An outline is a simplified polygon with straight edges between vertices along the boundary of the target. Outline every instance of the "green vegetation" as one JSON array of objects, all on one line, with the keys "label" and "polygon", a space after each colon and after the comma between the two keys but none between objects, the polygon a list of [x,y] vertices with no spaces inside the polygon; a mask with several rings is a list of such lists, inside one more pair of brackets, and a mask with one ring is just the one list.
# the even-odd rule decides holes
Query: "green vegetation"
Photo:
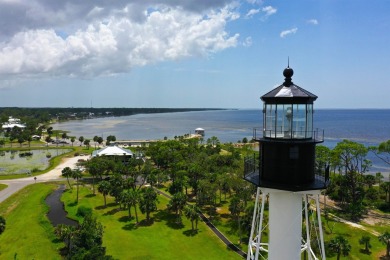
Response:
[{"label": "green vegetation", "polygon": [[7,226],[4,232],[0,237],[0,251],[2,259],[12,259],[16,256],[17,259],[61,259],[57,251],[62,245],[58,242],[54,234],[54,229],[46,216],[48,209],[44,200],[48,194],[49,194],[55,189],[57,185],[49,184],[34,184],[27,187],[0,204],[0,215],[4,217],[7,222]]},{"label": "green vegetation", "polygon": [[94,215],[97,219],[104,227],[103,246],[107,248],[107,253],[118,259],[160,259],[241,259],[236,253],[229,251],[226,247],[209,229],[203,222],[198,223],[198,233],[194,235],[191,229],[191,222],[184,218],[181,225],[176,223],[176,215],[167,210],[168,199],[160,195],[158,197],[157,211],[150,215],[151,222],[146,221],[146,214],[138,213],[140,222],[137,224],[134,217],[129,218],[127,210],[119,208],[119,204],[115,203],[115,197],[107,196],[107,207],[104,206],[104,200],[102,195],[91,196],[91,190],[86,187],[80,187],[80,198],[78,206],[74,203],[75,199],[75,190],[68,190],[62,197],[70,216],[75,219],[82,219],[77,216],[77,209],[82,206],[94,209]]},{"label": "green vegetation", "polygon": [[106,249],[102,246],[103,230],[103,226],[93,217],[91,213],[87,213],[83,218],[79,226],[76,227],[63,225],[64,224],[57,225],[55,232],[58,238],[64,241],[66,247],[61,251],[61,255],[62,255],[68,259],[112,259],[112,257],[106,255]]},{"label": "green vegetation", "polygon": [[0,184],[0,191],[5,189],[9,186],[5,184]]},{"label": "green vegetation", "polygon": [[120,116],[125,116],[138,114],[155,113],[189,112],[190,111],[220,110],[213,108],[46,108],[32,108],[10,107],[0,107],[0,123],[7,121],[9,116],[12,116],[16,118],[20,118],[22,122],[27,122],[47,123],[53,120],[60,120],[83,119],[93,117]]},{"label": "green vegetation", "polygon": [[[236,148],[231,144],[220,144],[218,138],[212,137],[203,145],[202,140],[179,137],[175,140],[168,140],[155,143],[147,147],[134,148],[136,154],[145,154],[144,158],[133,158],[124,164],[119,158],[93,158],[85,163],[86,175],[66,168],[62,171],[64,177],[68,178],[69,189],[63,196],[66,208],[71,217],[81,221],[91,213],[98,223],[102,223],[103,244],[98,246],[105,247],[108,255],[121,259],[131,256],[135,258],[168,259],[184,258],[189,259],[238,259],[239,255],[228,250],[199,218],[196,212],[200,210],[237,246],[246,251],[249,231],[253,212],[253,199],[255,187],[242,179],[243,165],[243,157],[254,153],[249,143]],[[316,172],[323,175],[328,166],[331,172],[331,184],[326,192],[336,203],[335,207],[326,211],[353,221],[359,221],[369,209],[378,213],[386,212],[390,194],[387,181],[380,178],[380,174],[369,177],[365,174],[371,166],[366,155],[375,148],[369,148],[357,143],[346,140],[337,145],[333,150],[318,145]],[[329,254],[329,259],[335,259],[348,253],[350,259],[373,259],[385,254],[387,244],[371,233],[375,231],[384,236],[388,230],[388,226],[380,225],[372,226],[364,224],[369,232],[340,223],[329,217],[324,220],[325,239]],[[12,217],[15,211],[19,211],[19,205],[49,193],[55,186],[37,184],[24,189],[21,194],[28,192],[35,196],[20,196],[10,204],[11,198],[1,205],[0,212],[7,220],[7,229],[0,237],[0,244],[10,243],[11,238],[23,233],[12,226],[16,220]],[[43,226],[44,232],[37,231],[40,238],[49,243],[52,250],[49,255],[56,259],[59,255],[59,250],[68,244],[62,237],[64,244],[54,238],[54,228],[41,224],[48,223],[44,216],[46,208],[42,199],[34,204],[35,208],[24,205],[26,212],[17,212],[18,216],[34,216],[35,210],[40,212],[42,218],[30,220]],[[73,156],[77,153],[88,153],[93,150],[83,137],[79,137],[85,146],[75,146],[70,153],[51,160],[53,166],[58,165],[63,156]],[[154,187],[171,195],[171,199],[156,194]],[[16,246],[7,253],[7,257],[12,255],[12,250],[21,257]],[[383,155],[383,150],[377,150],[378,155]],[[151,187],[145,188],[146,179]],[[36,210],[38,204],[43,210]],[[111,136],[107,141],[115,141]],[[100,140],[94,138],[95,145]],[[91,177],[86,180],[81,179],[86,176]]]}]

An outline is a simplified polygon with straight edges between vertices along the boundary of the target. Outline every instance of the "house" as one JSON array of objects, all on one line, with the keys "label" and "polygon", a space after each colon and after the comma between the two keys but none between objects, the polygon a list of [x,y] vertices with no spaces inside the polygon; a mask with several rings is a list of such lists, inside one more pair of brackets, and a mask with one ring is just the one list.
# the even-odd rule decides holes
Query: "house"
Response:
[{"label": "house", "polygon": [[18,118],[14,118],[11,116],[10,116],[7,123],[5,123],[2,125],[2,129],[6,130],[10,130],[14,127],[16,127],[24,129],[27,126],[23,124],[22,124]]}]

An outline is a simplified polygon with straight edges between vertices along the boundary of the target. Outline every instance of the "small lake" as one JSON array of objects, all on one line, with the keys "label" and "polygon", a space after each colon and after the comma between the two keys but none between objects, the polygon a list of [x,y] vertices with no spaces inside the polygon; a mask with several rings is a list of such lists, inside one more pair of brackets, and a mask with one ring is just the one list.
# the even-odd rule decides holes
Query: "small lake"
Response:
[{"label": "small lake", "polygon": [[0,151],[0,175],[19,174],[25,174],[29,173],[35,169],[38,170],[43,170],[48,168],[50,159],[56,156],[73,151],[70,149],[37,149],[39,150],[19,151]]}]

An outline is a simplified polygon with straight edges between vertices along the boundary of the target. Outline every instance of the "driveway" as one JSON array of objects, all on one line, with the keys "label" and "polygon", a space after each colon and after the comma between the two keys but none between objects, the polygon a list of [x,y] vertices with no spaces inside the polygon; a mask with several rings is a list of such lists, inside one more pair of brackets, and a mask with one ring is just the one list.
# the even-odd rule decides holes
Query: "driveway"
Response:
[{"label": "driveway", "polygon": [[2,202],[16,192],[17,192],[26,186],[33,183],[38,182],[44,182],[53,181],[57,180],[62,179],[62,175],[61,171],[66,167],[74,168],[78,160],[81,159],[87,160],[91,156],[77,156],[79,157],[65,158],[62,163],[52,170],[42,175],[36,176],[36,180],[34,180],[34,177],[29,177],[17,179],[7,180],[0,180],[0,184],[1,183],[8,185],[8,187],[0,192],[0,203]]}]

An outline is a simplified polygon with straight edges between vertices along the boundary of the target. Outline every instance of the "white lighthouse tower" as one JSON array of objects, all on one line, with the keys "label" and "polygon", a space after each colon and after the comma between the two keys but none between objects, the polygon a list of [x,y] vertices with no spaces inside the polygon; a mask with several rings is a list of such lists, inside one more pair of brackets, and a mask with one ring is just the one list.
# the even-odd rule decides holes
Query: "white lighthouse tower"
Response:
[{"label": "white lighthouse tower", "polygon": [[[313,102],[317,99],[315,95],[292,83],[293,70],[288,66],[283,72],[285,79],[284,83],[261,97],[263,103],[263,127],[260,132],[262,136],[257,136],[259,131],[254,130],[254,140],[259,141],[259,158],[254,157],[245,159],[245,179],[258,187],[249,241],[247,259],[263,259],[278,260],[282,259],[297,260],[301,259],[301,254],[306,254],[307,259],[326,259],[320,214],[319,200],[320,190],[327,187],[329,176],[328,170],[321,176],[315,174],[315,147],[317,143],[323,142],[323,132],[321,133],[313,129]],[[312,232],[318,232],[318,241],[314,250],[312,238]],[[265,207],[267,200],[269,204],[268,225],[266,221]],[[317,214],[308,214],[313,207]],[[317,219],[313,221],[308,217],[316,215]],[[315,228],[311,227],[315,222],[319,226]],[[268,240],[263,236],[267,230]]]}]

